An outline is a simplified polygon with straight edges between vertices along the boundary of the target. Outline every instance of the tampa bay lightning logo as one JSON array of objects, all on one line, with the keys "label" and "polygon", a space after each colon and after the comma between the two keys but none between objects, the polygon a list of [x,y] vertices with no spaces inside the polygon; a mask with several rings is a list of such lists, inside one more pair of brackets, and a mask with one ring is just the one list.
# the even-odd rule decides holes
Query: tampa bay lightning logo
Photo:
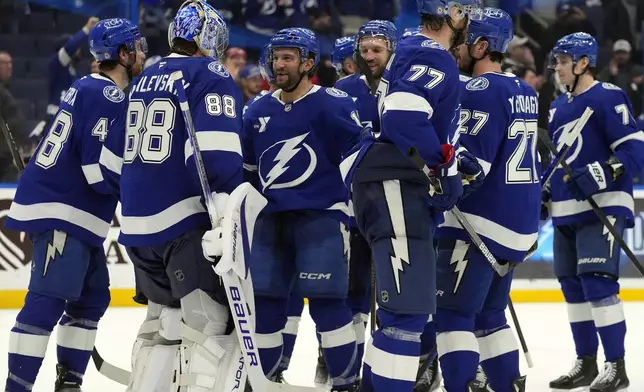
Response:
[{"label": "tampa bay lightning logo", "polygon": [[326,91],[329,95],[340,98],[347,97],[348,97],[348,94],[345,92],[344,91],[333,88],[326,88]]},{"label": "tampa bay lightning logo", "polygon": [[303,183],[311,176],[315,169],[317,164],[317,157],[313,149],[308,144],[304,143],[304,139],[308,136],[310,132],[285,140],[280,141],[274,144],[263,152],[259,159],[259,175],[262,186],[262,191],[269,189],[285,189],[295,187]]},{"label": "tampa bay lightning logo", "polygon": [[442,45],[434,40],[428,39],[424,41],[423,41],[421,45],[422,47],[436,49],[443,49]]},{"label": "tampa bay lightning logo", "polygon": [[123,101],[125,97],[125,95],[123,91],[116,86],[112,85],[111,86],[107,86],[103,89],[103,93],[106,98],[111,101],[115,103],[118,103]]},{"label": "tampa bay lightning logo", "polygon": [[571,148],[572,153],[569,153],[567,159],[566,157],[566,162],[571,165],[581,152],[583,145],[583,137],[581,132],[574,141],[570,142],[575,126],[579,120],[579,118],[559,127],[553,134],[555,140],[557,144],[557,151],[561,151],[563,147],[564,143],[572,143]]},{"label": "tampa bay lightning logo", "polygon": [[229,71],[228,71],[224,65],[217,61],[212,61],[214,62],[209,63],[208,68],[210,71],[223,77],[229,77],[230,75]]},{"label": "tampa bay lightning logo", "polygon": [[487,89],[489,85],[489,80],[484,77],[480,77],[473,79],[466,85],[466,89],[470,91],[481,91]]}]

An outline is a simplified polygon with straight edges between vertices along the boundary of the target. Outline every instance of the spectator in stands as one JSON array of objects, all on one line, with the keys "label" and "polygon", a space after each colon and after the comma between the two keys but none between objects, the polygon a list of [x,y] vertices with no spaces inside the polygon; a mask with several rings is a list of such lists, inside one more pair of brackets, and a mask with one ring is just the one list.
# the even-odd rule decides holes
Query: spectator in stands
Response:
[{"label": "spectator in stands", "polygon": [[239,73],[247,64],[247,55],[245,50],[241,48],[237,47],[231,47],[226,50],[224,64],[227,69],[235,81],[238,81]]},{"label": "spectator in stands", "polygon": [[539,90],[543,81],[543,77],[537,75],[536,70],[532,67],[521,65],[515,65],[507,68],[503,68],[503,71],[512,73],[524,81],[531,86],[537,91]]},{"label": "spectator in stands", "polygon": [[616,40],[613,46],[612,56],[610,62],[598,75],[597,79],[601,81],[611,83],[619,87],[627,93],[634,106],[635,116],[639,116],[642,111],[642,87],[643,73],[642,66],[634,63],[631,58],[632,48],[630,43],[625,40]]},{"label": "spectator in stands", "polygon": [[[12,75],[12,59],[8,52],[0,52],[0,114],[1,120],[6,122],[18,147],[22,149],[28,148],[29,142],[25,129],[25,118],[18,104],[9,90],[8,86]],[[18,177],[18,173],[13,164],[12,155],[5,140],[0,140],[0,182],[16,182]]]},{"label": "spectator in stands", "polygon": [[248,65],[242,69],[239,74],[239,86],[241,91],[243,95],[243,102],[245,106],[246,102],[255,96],[260,93],[262,84],[262,78],[260,70],[258,66],[254,65]]},{"label": "spectator in stands", "polygon": [[80,60],[80,46],[87,41],[87,37],[90,31],[100,20],[95,17],[90,17],[85,26],[65,42],[50,58],[48,67],[49,75],[49,105],[47,106],[45,119],[39,122],[29,136],[38,141],[58,110],[58,106],[66,91],[79,77],[75,68],[75,64]]},{"label": "spectator in stands", "polygon": [[535,60],[532,51],[528,45],[529,38],[525,37],[515,36],[508,45],[508,54],[505,63],[514,66],[526,67],[535,69]]},{"label": "spectator in stands", "polygon": [[7,87],[10,79],[12,75],[12,57],[8,52],[4,51],[0,51],[0,85]]}]

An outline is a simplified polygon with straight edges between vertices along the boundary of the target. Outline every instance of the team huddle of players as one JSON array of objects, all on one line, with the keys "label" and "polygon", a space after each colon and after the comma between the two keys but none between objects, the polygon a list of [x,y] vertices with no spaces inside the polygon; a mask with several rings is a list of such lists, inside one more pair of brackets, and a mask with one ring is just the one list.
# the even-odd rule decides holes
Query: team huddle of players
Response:
[{"label": "team huddle of players", "polygon": [[[541,182],[542,167],[537,152],[538,108],[536,91],[514,75],[501,72],[501,61],[514,32],[511,17],[501,9],[483,8],[478,0],[417,0],[421,25],[400,37],[390,21],[369,21],[356,35],[337,40],[332,60],[341,77],[334,88],[323,88],[310,82],[321,57],[316,35],[308,29],[292,28],[279,31],[264,49],[260,61],[262,73],[271,86],[242,109],[240,93],[220,59],[229,39],[226,24],[216,10],[202,0],[186,0],[168,31],[171,53],[141,74],[147,46],[137,27],[124,19],[101,20],[89,34],[89,47],[101,70],[78,81],[66,93],[54,121],[23,174],[6,225],[29,234],[34,245],[32,275],[25,303],[11,332],[6,392],[32,391],[51,333],[58,322],[56,392],[79,392],[96,337],[97,326],[111,299],[103,243],[119,201],[122,209],[120,241],[133,261],[138,289],[148,300],[147,315],[134,344],[129,392],[220,392],[239,384],[240,346],[224,286],[213,271],[223,253],[222,220],[211,222],[207,209],[229,211],[232,192],[249,182],[268,202],[251,228],[252,251],[245,260],[252,274],[254,329],[251,333],[266,379],[281,384],[294,347],[304,297],[308,300],[320,347],[316,384],[334,391],[419,392],[443,388],[448,392],[526,391],[526,378],[519,370],[519,349],[505,316],[513,273],[498,274],[451,210],[456,206],[502,266],[521,264],[537,240],[539,221],[551,214],[555,228],[554,267],[566,300],[577,357],[574,368],[549,386],[563,391],[588,386],[592,392],[618,391],[629,386],[624,363],[625,320],[618,294],[619,249],[586,200],[592,196],[620,233],[633,225],[632,175],[644,167],[644,132],[637,130],[628,99],[618,87],[593,80],[598,44],[589,34],[577,33],[560,38],[552,52],[552,67],[568,91],[551,104],[549,135],[567,154],[570,176],[557,167],[547,185]],[[365,345],[365,328],[370,306],[372,264],[374,269],[378,327]],[[596,366],[599,338],[605,353],[604,368]],[[141,76],[127,98],[123,92],[133,76]],[[577,125],[588,107],[593,110],[579,134]],[[250,374],[247,389],[258,388]],[[204,181],[214,193],[203,195]]]}]

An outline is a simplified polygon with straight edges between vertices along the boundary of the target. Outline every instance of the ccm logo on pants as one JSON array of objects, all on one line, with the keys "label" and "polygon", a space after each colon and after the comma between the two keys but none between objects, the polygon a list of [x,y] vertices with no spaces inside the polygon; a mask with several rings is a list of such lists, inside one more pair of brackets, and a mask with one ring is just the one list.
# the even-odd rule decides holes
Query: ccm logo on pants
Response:
[{"label": "ccm logo on pants", "polygon": [[300,272],[299,277],[300,279],[319,280],[325,279],[329,281],[331,277],[331,273],[326,274],[322,273],[312,273]]}]

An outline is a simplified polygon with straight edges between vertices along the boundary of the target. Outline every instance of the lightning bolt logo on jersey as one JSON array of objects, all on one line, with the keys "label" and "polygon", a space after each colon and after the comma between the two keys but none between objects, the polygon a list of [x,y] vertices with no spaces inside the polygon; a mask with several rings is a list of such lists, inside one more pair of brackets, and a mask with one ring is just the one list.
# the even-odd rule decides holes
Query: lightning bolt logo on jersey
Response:
[{"label": "lightning bolt logo on jersey", "polygon": [[50,264],[55,258],[57,254],[62,256],[66,242],[67,238],[67,233],[59,230],[53,230],[53,236],[52,241],[48,244],[43,272],[43,276],[46,275]]},{"label": "lightning bolt logo on jersey", "polygon": [[454,273],[457,274],[456,280],[454,286],[453,293],[456,294],[460,285],[462,279],[466,268],[468,264],[467,254],[470,248],[470,244],[466,242],[461,240],[457,240],[454,247],[452,255],[450,261],[450,265],[454,265]]},{"label": "lightning bolt logo on jersey", "polygon": [[[566,160],[573,170],[580,169],[595,162],[605,162],[612,156],[617,157],[624,166],[625,173],[631,173],[618,178],[609,186],[593,196],[599,206],[607,216],[624,216],[627,220],[627,228],[634,224],[633,216],[632,175],[640,170],[640,160],[644,153],[644,132],[638,128],[632,115],[632,105],[624,92],[615,86],[607,83],[595,82],[592,86],[569,102],[568,94],[562,94],[551,104],[550,113],[549,134],[560,150],[562,141],[566,139],[587,107],[595,111],[574,143]],[[595,214],[587,202],[579,202],[571,195],[563,181],[564,170],[555,170],[551,179],[552,208],[550,212],[555,226],[562,226],[596,219]]]},{"label": "lightning bolt logo on jersey", "polygon": [[[606,240],[609,246],[609,258],[612,258],[613,256],[615,241],[615,239],[611,232],[610,232],[606,226],[602,226],[602,236],[606,236]],[[611,225],[615,226],[616,218],[612,216],[608,216],[607,218]]]},{"label": "lightning bolt logo on jersey", "polygon": [[351,97],[336,90],[313,86],[305,96],[293,102],[285,103],[280,100],[281,90],[260,97],[249,107],[244,119],[242,145],[245,167],[248,180],[256,185],[268,200],[267,211],[318,210],[326,211],[336,219],[348,224],[348,192],[342,181],[339,168],[342,157],[357,141],[362,130],[356,106]]},{"label": "lightning bolt logo on jersey", "polygon": [[[274,144],[261,155],[259,161],[259,168],[260,180],[262,184],[262,191],[266,191],[267,188],[274,189],[282,189],[295,187],[303,183],[310,178],[315,170],[317,163],[317,157],[314,150],[308,144],[304,143],[304,139],[310,134],[306,133]],[[299,154],[302,149],[303,153]]]}]

